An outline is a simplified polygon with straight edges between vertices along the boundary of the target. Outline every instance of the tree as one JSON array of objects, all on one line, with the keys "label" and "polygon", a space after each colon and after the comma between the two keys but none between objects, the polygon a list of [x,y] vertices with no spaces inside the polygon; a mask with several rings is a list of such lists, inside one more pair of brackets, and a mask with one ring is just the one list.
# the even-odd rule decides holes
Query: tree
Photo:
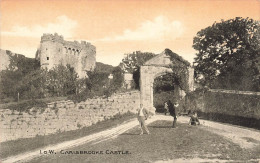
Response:
[{"label": "tree", "polygon": [[7,55],[8,55],[10,59],[10,63],[8,69],[8,70],[13,71],[17,70],[18,71],[25,75],[33,71],[40,69],[40,62],[37,60],[32,58],[28,58],[20,54],[16,54],[12,53],[9,51],[7,51]]},{"label": "tree", "polygon": [[169,49],[165,49],[165,54],[170,57],[171,64],[167,66],[172,69],[172,73],[167,73],[164,75],[157,77],[154,82],[155,86],[155,92],[166,91],[174,90],[174,85],[178,85],[181,89],[187,92],[189,91],[188,88],[188,68],[190,65],[190,63],[177,54],[173,52]]},{"label": "tree", "polygon": [[123,59],[121,63],[119,65],[124,72],[125,73],[129,73],[133,74],[133,77],[135,84],[136,89],[139,89],[140,85],[139,87],[140,71],[140,67],[147,61],[155,56],[155,54],[154,53],[144,52],[137,51],[129,54],[124,54],[126,55]]},{"label": "tree", "polygon": [[24,99],[31,99],[42,98],[46,96],[48,92],[46,85],[46,83],[47,77],[46,79],[47,73],[48,73],[46,69],[40,69],[33,71],[22,78],[22,80],[17,83],[17,92],[19,92],[21,98]]},{"label": "tree", "polygon": [[0,91],[1,96],[6,97],[11,97],[15,99],[17,96],[18,90],[17,92],[17,87],[19,87],[19,82],[22,78],[23,74],[22,73],[18,71],[8,70],[2,70],[4,71],[0,72],[1,76]]},{"label": "tree", "polygon": [[182,58],[182,57],[177,54],[173,52],[169,49],[165,49],[165,53],[170,59],[172,64],[168,67],[172,69],[172,74],[169,74],[169,78],[173,78],[170,80],[173,81],[175,85],[177,85],[183,90],[186,92],[189,92],[188,77],[188,67],[190,67],[190,63]]},{"label": "tree", "polygon": [[112,82],[111,85],[114,85],[112,86],[116,88],[114,89],[120,89],[122,86],[124,79],[123,74],[123,70],[118,66],[114,68],[112,72],[113,76]]},{"label": "tree", "polygon": [[20,92],[22,87],[24,87],[23,81],[24,77],[31,73],[40,69],[40,65],[39,61],[35,60],[36,59],[26,58],[25,56],[17,54],[14,54],[9,51],[7,51],[7,55],[9,55],[10,61],[10,63],[8,69],[0,72],[0,77],[1,75],[0,82],[0,92],[1,96],[6,97],[10,97],[15,99],[17,98],[17,94],[20,93],[20,94],[23,92]]},{"label": "tree", "polygon": [[154,81],[154,92],[156,93],[160,93],[162,91],[170,91],[174,90],[175,78],[173,75],[173,73],[167,73],[167,74],[157,77]]},{"label": "tree", "polygon": [[134,71],[133,75],[133,79],[135,83],[135,89],[138,89],[139,91],[140,87],[140,82],[139,84],[140,80],[140,67],[138,67],[136,71]]},{"label": "tree", "polygon": [[105,72],[98,72],[96,70],[92,71],[87,72],[88,77],[86,83],[87,81],[87,88],[91,91],[89,92],[94,92],[98,94],[96,95],[102,95],[103,93],[104,88],[106,88],[108,84],[108,82],[109,78],[108,80],[109,73]]},{"label": "tree", "polygon": [[64,96],[72,94],[76,94],[77,86],[77,80],[78,76],[74,69],[74,68],[69,65],[66,66],[66,67],[62,65],[59,65],[53,68],[54,69],[49,70],[47,77],[47,81],[46,84],[48,87],[49,92],[54,96]]},{"label": "tree", "polygon": [[154,53],[144,52],[137,51],[129,54],[124,54],[126,55],[122,60],[122,61],[119,66],[120,66],[125,73],[132,73],[132,74],[141,66],[147,61],[155,56],[155,54]]},{"label": "tree", "polygon": [[[259,76],[260,68],[259,64],[260,58],[259,59],[260,51],[260,27],[259,22],[252,19],[246,18],[237,17],[226,21],[223,20],[219,23],[215,23],[211,26],[201,30],[197,34],[194,38],[193,43],[193,48],[198,51],[197,55],[195,59],[195,76],[202,84],[207,85],[214,88],[217,84],[221,87],[228,87],[236,85],[243,89],[244,88],[254,90],[259,89],[260,80]],[[226,80],[229,84],[225,86],[223,85],[221,86],[218,84],[223,83],[222,79],[226,79]],[[247,83],[250,82],[250,85],[241,85],[241,83]],[[246,82],[243,80],[247,80]]]}]

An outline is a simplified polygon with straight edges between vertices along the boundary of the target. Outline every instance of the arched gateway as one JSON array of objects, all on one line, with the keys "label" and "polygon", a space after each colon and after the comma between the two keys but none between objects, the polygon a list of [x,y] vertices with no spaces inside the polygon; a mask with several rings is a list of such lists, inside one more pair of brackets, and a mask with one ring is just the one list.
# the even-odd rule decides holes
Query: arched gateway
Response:
[{"label": "arched gateway", "polygon": [[[165,49],[162,53],[156,56],[149,60],[142,66],[141,65],[140,74],[140,82],[141,98],[141,102],[145,108],[149,109],[151,112],[155,113],[155,109],[153,105],[153,87],[154,79],[159,76],[163,75],[167,73],[171,73],[175,70],[171,68],[170,69],[170,65],[176,66],[181,65],[185,65],[188,70],[187,81],[188,87],[188,91],[193,91],[194,79],[194,70],[187,61],[183,60],[182,57],[179,56],[168,49]],[[178,85],[174,86],[182,93],[185,91],[183,89],[182,91]]]}]

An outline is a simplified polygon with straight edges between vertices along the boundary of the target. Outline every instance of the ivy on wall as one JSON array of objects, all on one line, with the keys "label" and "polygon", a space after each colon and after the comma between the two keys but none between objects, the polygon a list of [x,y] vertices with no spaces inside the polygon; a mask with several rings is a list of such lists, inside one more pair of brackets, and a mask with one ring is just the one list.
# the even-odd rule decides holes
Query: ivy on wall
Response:
[{"label": "ivy on wall", "polygon": [[179,85],[181,89],[185,91],[185,92],[189,92],[189,82],[188,84],[189,74],[188,68],[190,65],[190,63],[182,58],[182,57],[173,52],[169,49],[166,49],[165,52],[166,55],[169,56],[172,63],[172,64],[168,66],[172,69],[173,75],[172,75],[174,79],[176,85]]}]

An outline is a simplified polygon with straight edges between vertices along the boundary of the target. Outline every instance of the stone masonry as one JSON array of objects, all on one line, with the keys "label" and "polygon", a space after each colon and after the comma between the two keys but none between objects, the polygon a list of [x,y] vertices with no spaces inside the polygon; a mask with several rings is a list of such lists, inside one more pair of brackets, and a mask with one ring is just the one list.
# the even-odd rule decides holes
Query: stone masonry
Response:
[{"label": "stone masonry", "polygon": [[68,64],[72,66],[78,74],[80,79],[81,78],[86,77],[86,71],[94,70],[96,63],[96,47],[90,44],[83,41],[80,43],[76,41],[65,41],[62,36],[61,36],[56,33],[54,35],[50,34],[45,34],[41,37],[41,41],[39,49],[37,51],[36,55],[36,59],[40,61],[41,65],[41,67],[45,68],[50,69],[60,64],[64,65],[65,66]]},{"label": "stone masonry", "polygon": [[119,94],[115,94],[108,98],[101,98],[89,99],[84,102],[82,102],[75,104],[71,101],[60,101],[49,103],[47,108],[31,108],[28,114],[24,112],[20,113],[16,111],[8,110],[0,110],[1,119],[0,128],[1,133],[0,138],[0,142],[19,139],[20,138],[27,138],[34,137],[38,135],[47,135],[55,133],[79,129],[83,127],[91,126],[91,125],[103,120],[111,118],[117,114],[123,114],[129,111],[129,112],[136,113],[139,107],[140,103],[140,91],[132,91],[128,92]]},{"label": "stone masonry", "polygon": [[[155,108],[153,105],[153,89],[154,79],[159,76],[163,75],[167,73],[172,73],[172,69],[168,67],[169,65],[173,64],[169,57],[166,53],[169,51],[165,50],[162,53],[152,58],[146,62],[145,62],[143,66],[141,66],[140,73],[140,82],[141,98],[141,102],[144,106],[144,107],[149,109],[151,112],[155,112]],[[194,70],[191,66],[187,66],[188,70],[188,81],[189,91],[193,91],[194,83],[194,78],[193,73],[194,75]],[[177,95],[178,93],[180,97],[185,95],[185,91],[180,89],[179,85],[175,85],[175,91]],[[183,64],[183,61],[180,61],[176,59],[175,62],[176,66],[178,64]]]}]

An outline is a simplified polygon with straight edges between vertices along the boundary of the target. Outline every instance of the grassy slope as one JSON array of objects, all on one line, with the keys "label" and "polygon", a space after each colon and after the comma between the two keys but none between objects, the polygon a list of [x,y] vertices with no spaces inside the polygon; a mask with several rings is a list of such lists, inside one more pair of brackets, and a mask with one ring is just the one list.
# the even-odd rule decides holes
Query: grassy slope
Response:
[{"label": "grassy slope", "polygon": [[96,71],[99,72],[103,72],[112,73],[112,72],[114,68],[113,66],[99,62],[96,62]]},{"label": "grassy slope", "polygon": [[117,124],[121,124],[125,121],[129,120],[137,116],[131,113],[127,113],[123,115],[117,115],[112,119],[103,121],[89,127],[85,127],[81,129],[70,131],[44,136],[39,136],[32,138],[27,138],[4,142],[0,144],[0,158],[5,158],[14,155],[40,148],[51,144],[56,144],[64,141],[76,139],[84,136],[88,135],[105,130],[106,129],[116,126]]}]

